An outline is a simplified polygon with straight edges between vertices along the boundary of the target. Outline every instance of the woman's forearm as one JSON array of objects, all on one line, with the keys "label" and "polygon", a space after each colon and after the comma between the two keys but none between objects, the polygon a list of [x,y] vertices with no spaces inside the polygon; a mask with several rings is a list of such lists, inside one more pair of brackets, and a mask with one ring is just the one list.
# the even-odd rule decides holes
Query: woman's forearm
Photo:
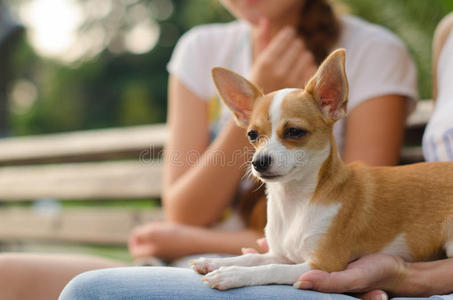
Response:
[{"label": "woman's forearm", "polygon": [[393,292],[398,295],[407,296],[426,296],[439,295],[453,293],[453,258],[427,262],[407,263],[407,265],[404,278],[401,283],[397,286]]},{"label": "woman's forearm", "polygon": [[344,142],[342,157],[345,162],[361,161],[369,165],[376,166],[394,165],[398,163],[402,143],[404,134],[404,125],[406,114],[406,104],[407,100],[402,96],[398,95],[385,95],[369,99],[361,103],[350,112],[346,120],[346,134]]},{"label": "woman's forearm", "polygon": [[[245,163],[250,159],[252,151],[246,139],[244,129],[237,127],[233,121],[230,121],[219,136],[196,161],[191,161],[192,166],[165,190],[163,202],[166,215],[168,220],[180,223],[195,225],[207,225],[213,223],[218,219],[225,208],[230,204],[232,199],[237,191],[237,185],[244,173],[245,169]],[[196,154],[192,157],[187,156],[185,159],[192,159],[196,158]]]}]

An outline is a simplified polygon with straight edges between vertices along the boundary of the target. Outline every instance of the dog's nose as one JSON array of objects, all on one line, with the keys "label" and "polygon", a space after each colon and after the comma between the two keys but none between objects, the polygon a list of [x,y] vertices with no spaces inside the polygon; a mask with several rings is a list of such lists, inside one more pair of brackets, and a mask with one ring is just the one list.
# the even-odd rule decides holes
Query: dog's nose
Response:
[{"label": "dog's nose", "polygon": [[253,159],[252,164],[256,171],[260,172],[260,173],[264,172],[268,169],[271,164],[272,160],[271,156],[265,155],[261,156],[258,156],[254,161]]}]

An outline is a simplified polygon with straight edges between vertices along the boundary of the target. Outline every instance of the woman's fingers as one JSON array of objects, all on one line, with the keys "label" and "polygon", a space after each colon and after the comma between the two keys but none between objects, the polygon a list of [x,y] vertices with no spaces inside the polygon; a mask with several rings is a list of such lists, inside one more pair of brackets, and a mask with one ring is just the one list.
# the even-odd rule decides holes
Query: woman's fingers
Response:
[{"label": "woman's fingers", "polygon": [[295,33],[294,29],[290,27],[286,27],[279,32],[272,40],[269,44],[263,51],[261,55],[266,59],[273,61],[277,60],[288,48],[295,38]]},{"label": "woman's fingers", "polygon": [[131,235],[137,239],[138,241],[142,241],[147,240],[151,238],[152,225],[150,224],[147,224],[136,227],[132,232]]},{"label": "woman's fingers", "polygon": [[267,241],[265,237],[264,237],[262,238],[261,238],[256,241],[259,247],[259,252],[257,249],[253,248],[242,248],[241,250],[242,254],[257,253],[265,253],[269,251],[269,247],[267,243]]},{"label": "woman's fingers", "polygon": [[263,253],[265,253],[269,251],[269,247],[267,241],[265,237],[259,239],[258,238],[257,243]]},{"label": "woman's fingers", "polygon": [[252,254],[259,253],[258,250],[257,250],[253,248],[241,248],[242,255],[243,254]]},{"label": "woman's fingers", "polygon": [[255,47],[257,47],[259,51],[251,71],[250,79],[267,93],[276,90],[289,87],[296,88],[303,88],[307,82],[316,71],[317,68],[313,56],[309,50],[307,50],[303,41],[296,33],[295,29],[290,27],[286,27],[278,32],[276,36],[270,41],[270,33],[269,20],[262,19],[259,25],[259,33],[256,39]]},{"label": "woman's fingers", "polygon": [[259,20],[258,29],[258,39],[256,45],[259,54],[260,53],[269,45],[269,44],[271,40],[270,23],[270,21],[265,17],[264,17]]},{"label": "woman's fingers", "polygon": [[303,74],[302,79],[303,88],[305,88],[305,86],[309,81],[315,74],[318,68],[316,65],[313,65],[307,68],[305,73]]},{"label": "woman's fingers", "polygon": [[[280,76],[285,77],[289,77],[292,70],[295,65],[299,62],[304,50],[304,45],[301,39],[297,38],[293,40],[289,47],[280,57],[277,64],[275,66],[275,70],[276,74],[280,74]],[[295,87],[293,86],[287,86],[290,87]]]},{"label": "woman's fingers", "polygon": [[132,231],[130,235],[130,240],[134,240],[137,243],[152,242],[154,241],[164,234],[171,232],[171,227],[168,223],[156,222],[151,222],[146,224],[135,227]]},{"label": "woman's fingers", "polygon": [[364,275],[355,269],[345,270],[345,271],[329,273],[324,271],[316,270],[308,272],[300,276],[298,280],[294,285],[296,288],[307,289],[311,289],[323,292],[345,293],[346,292],[360,292],[363,287],[361,282]]},{"label": "woman's fingers", "polygon": [[263,58],[267,65],[271,66],[277,79],[285,82],[287,87],[303,88],[308,80],[313,76],[317,69],[312,53],[306,49],[304,42],[292,32],[282,33],[285,29],[271,42],[271,43],[267,49],[263,53]]},{"label": "woman's fingers", "polygon": [[291,82],[297,82],[297,87],[304,87],[308,81],[315,73],[318,67],[315,65],[313,55],[309,51],[305,50],[304,52],[300,54],[296,62],[295,62],[288,75]]},{"label": "woman's fingers", "polygon": [[137,258],[149,257],[155,255],[155,246],[151,243],[140,243],[142,244],[137,244],[129,249],[130,253],[132,257]]},{"label": "woman's fingers", "polygon": [[379,254],[376,254],[363,257],[352,263],[343,271],[329,273],[324,271],[314,270],[301,275],[298,280],[294,285],[296,288],[305,289],[310,289],[322,292],[343,293],[361,293],[356,295],[365,300],[387,300],[389,295],[383,290],[390,286],[394,285],[394,278],[400,276],[400,265],[403,259],[393,256]]},{"label": "woman's fingers", "polygon": [[386,292],[382,290],[374,290],[372,291],[358,295],[356,296],[364,300],[388,300],[388,296]]}]

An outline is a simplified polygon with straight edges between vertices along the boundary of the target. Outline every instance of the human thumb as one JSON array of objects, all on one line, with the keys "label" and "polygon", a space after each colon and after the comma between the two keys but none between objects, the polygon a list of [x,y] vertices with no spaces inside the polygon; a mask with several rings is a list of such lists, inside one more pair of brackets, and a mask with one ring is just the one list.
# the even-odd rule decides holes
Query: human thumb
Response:
[{"label": "human thumb", "polygon": [[353,272],[346,271],[329,273],[324,271],[318,270],[312,270],[300,276],[296,283],[294,285],[295,288],[304,289],[310,289],[322,292],[343,293],[350,292],[356,279]]}]

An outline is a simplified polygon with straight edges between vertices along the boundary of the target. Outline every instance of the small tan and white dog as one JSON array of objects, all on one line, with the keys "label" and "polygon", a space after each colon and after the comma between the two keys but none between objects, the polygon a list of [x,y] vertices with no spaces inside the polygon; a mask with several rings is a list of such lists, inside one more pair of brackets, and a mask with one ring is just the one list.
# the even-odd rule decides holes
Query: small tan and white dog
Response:
[{"label": "small tan and white dog", "polygon": [[283,89],[264,95],[251,83],[239,75],[222,68],[214,68],[212,72],[219,95],[234,114],[238,125],[247,128],[249,140],[256,149],[252,162],[254,175],[266,183],[268,200],[267,223],[265,233],[270,249],[267,254],[250,254],[229,258],[202,258],[192,261],[193,268],[200,273],[207,274],[201,279],[213,287],[221,290],[250,285],[281,284],[294,284],[300,275],[310,270],[317,269],[329,272],[344,270],[349,262],[367,254],[382,253],[397,255],[408,261],[419,261],[433,259],[445,253],[449,257],[453,257],[453,163],[421,163],[412,165],[392,167],[369,167],[360,163],[344,164],[340,158],[332,130],[334,123],[346,114],[348,84],[345,72],[345,51],[341,49],[332,53],[322,64],[305,89]]}]

